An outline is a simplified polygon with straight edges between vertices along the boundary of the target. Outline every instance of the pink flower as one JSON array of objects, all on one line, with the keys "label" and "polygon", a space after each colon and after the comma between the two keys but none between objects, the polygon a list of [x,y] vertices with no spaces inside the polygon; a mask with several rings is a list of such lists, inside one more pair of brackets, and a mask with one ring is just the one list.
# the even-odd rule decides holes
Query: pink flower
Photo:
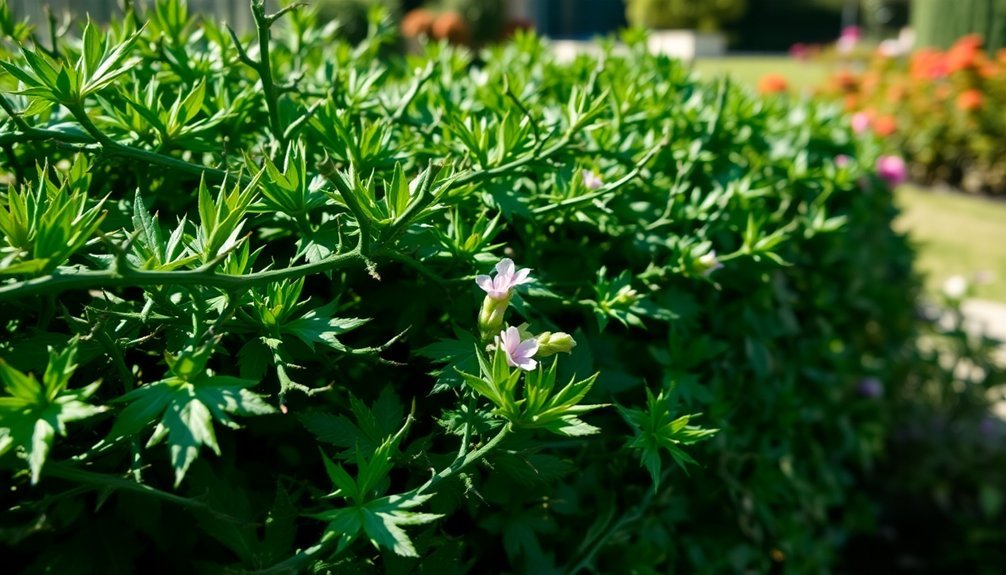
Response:
[{"label": "pink flower", "polygon": [[850,157],[844,154],[841,154],[835,157],[834,162],[837,167],[842,168],[847,167],[851,161]]},{"label": "pink flower", "polygon": [[508,327],[495,337],[497,348],[501,349],[505,352],[508,365],[529,371],[535,369],[537,362],[533,358],[539,348],[539,344],[536,339],[530,338],[522,341],[521,336],[517,327]]},{"label": "pink flower", "polygon": [[855,134],[861,134],[870,128],[871,122],[870,116],[864,112],[856,112],[851,119],[851,125]]},{"label": "pink flower", "polygon": [[854,50],[861,37],[861,32],[858,26],[848,26],[842,30],[842,32],[837,42],[837,49],[840,54],[848,54]]},{"label": "pink flower", "polygon": [[841,36],[843,38],[848,38],[854,41],[858,41],[861,37],[861,30],[858,26],[850,25],[842,29]]},{"label": "pink flower", "polygon": [[795,43],[790,47],[789,51],[789,55],[794,58],[802,60],[807,58],[809,55],[809,50],[806,44],[800,43]]},{"label": "pink flower", "polygon": [[582,170],[582,179],[584,186],[590,190],[596,190],[602,187],[604,183],[601,179],[595,172],[588,170]]},{"label": "pink flower", "polygon": [[513,290],[516,286],[528,283],[532,280],[529,276],[531,270],[527,268],[516,270],[514,263],[510,258],[503,258],[496,266],[497,275],[494,279],[487,275],[477,275],[476,280],[477,285],[488,294],[489,298],[498,301],[505,301],[509,299]]},{"label": "pink flower", "polygon": [[898,156],[880,156],[877,161],[876,170],[879,177],[887,182],[889,186],[895,187],[903,183],[907,180],[907,167],[904,159]]}]

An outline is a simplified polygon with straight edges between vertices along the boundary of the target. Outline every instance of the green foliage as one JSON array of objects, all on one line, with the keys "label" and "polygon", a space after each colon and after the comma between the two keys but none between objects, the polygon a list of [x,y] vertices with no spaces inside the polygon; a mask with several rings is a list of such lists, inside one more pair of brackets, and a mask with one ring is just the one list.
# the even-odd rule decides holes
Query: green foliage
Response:
[{"label": "green foliage", "polygon": [[0,456],[14,448],[27,459],[33,485],[38,482],[43,466],[50,451],[56,434],[67,436],[66,423],[85,419],[105,411],[104,407],[87,404],[86,400],[96,392],[101,381],[95,382],[83,388],[71,391],[66,388],[77,367],[75,360],[77,350],[75,341],[71,341],[64,351],[58,352],[50,349],[50,359],[40,383],[33,375],[23,373],[0,360],[0,376],[6,396],[0,397]]},{"label": "green foliage", "polygon": [[646,53],[644,37],[630,38],[629,53],[557,63],[543,40],[524,34],[475,58],[462,48],[427,43],[415,56],[388,53],[397,40],[391,22],[374,17],[362,42],[350,45],[311,8],[287,6],[272,14],[254,0],[255,37],[243,39],[209,20],[193,17],[180,0],[162,0],[101,30],[86,21],[45,50],[29,36],[9,33],[2,42],[0,149],[8,189],[0,194],[0,353],[5,391],[0,432],[5,567],[24,572],[132,573],[152,564],[167,572],[488,572],[768,572],[784,553],[786,573],[829,572],[845,540],[866,522],[855,478],[877,459],[901,409],[856,393],[865,375],[885,381],[892,397],[911,396],[915,385],[974,391],[985,382],[960,381],[920,348],[910,250],[891,229],[892,199],[838,109],[810,102],[760,98],[729,83],[699,83],[681,63]]}]

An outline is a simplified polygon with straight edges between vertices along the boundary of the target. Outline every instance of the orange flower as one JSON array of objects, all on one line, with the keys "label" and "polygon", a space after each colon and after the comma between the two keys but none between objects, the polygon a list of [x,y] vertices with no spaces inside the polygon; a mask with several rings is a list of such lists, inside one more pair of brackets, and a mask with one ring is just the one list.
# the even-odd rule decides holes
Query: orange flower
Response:
[{"label": "orange flower", "polygon": [[888,90],[888,101],[892,103],[898,103],[903,100],[906,95],[906,90],[904,86],[900,85],[892,85]]},{"label": "orange flower", "polygon": [[413,38],[421,36],[429,36],[432,30],[433,24],[436,18],[435,14],[425,9],[416,9],[407,13],[403,18],[400,27],[403,36],[407,38]]},{"label": "orange flower", "polygon": [[967,112],[971,112],[980,108],[983,103],[983,94],[978,90],[972,88],[961,93],[956,100],[956,105],[958,109]]},{"label": "orange flower", "polygon": [[833,83],[837,90],[847,93],[855,92],[858,85],[858,80],[855,74],[847,70],[841,70],[833,76]]},{"label": "orange flower", "polygon": [[758,89],[760,93],[767,94],[787,92],[789,87],[786,78],[778,74],[770,73],[762,77],[758,84]]},{"label": "orange flower", "polygon": [[879,136],[884,137],[892,135],[897,130],[897,123],[895,117],[888,115],[879,116],[873,120],[873,131]]},{"label": "orange flower", "polygon": [[468,25],[462,15],[456,12],[445,12],[437,17],[433,23],[432,28],[432,33],[435,38],[440,39],[446,39],[455,44],[465,44],[469,41],[470,33]]},{"label": "orange flower", "polygon": [[980,37],[975,35],[971,35],[960,39],[953,45],[947,54],[947,66],[950,72],[959,71],[974,68],[981,58],[981,54],[979,51],[982,45],[982,41]]}]

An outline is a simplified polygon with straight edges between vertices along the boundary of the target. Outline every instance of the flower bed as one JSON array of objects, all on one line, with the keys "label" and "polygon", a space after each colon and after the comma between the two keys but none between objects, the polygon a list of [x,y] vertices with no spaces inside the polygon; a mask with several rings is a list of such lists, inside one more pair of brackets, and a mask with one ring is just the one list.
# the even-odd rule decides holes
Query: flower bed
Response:
[{"label": "flower bed", "polygon": [[841,100],[853,117],[853,125],[857,132],[876,135],[880,147],[890,153],[901,153],[907,159],[913,179],[926,183],[939,182],[970,191],[997,194],[1006,194],[1006,120],[1001,112],[1006,96],[1006,53],[990,58],[981,48],[981,39],[971,36],[960,40],[947,52],[928,49],[918,50],[906,59],[886,57],[880,52],[870,60],[863,72],[839,71],[820,91],[826,96]]}]

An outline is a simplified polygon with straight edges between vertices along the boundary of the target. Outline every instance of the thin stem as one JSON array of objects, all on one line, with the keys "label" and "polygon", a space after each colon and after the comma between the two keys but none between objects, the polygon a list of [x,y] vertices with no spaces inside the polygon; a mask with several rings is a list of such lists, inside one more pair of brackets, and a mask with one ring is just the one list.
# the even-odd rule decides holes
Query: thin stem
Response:
[{"label": "thin stem", "polygon": [[611,193],[638,176],[647,163],[662,149],[667,145],[665,141],[649,151],[636,165],[634,169],[618,180],[607,185],[593,192],[536,208],[532,211],[536,214],[544,214],[556,210],[570,207],[590,202]]},{"label": "thin stem", "polygon": [[511,432],[510,425],[507,422],[495,436],[478,449],[458,458],[448,467],[433,475],[427,482],[408,493],[407,496],[419,495],[430,490],[443,481],[459,473],[465,469],[483,458],[491,451],[499,445]]},{"label": "thin stem", "polygon": [[242,275],[218,274],[211,270],[216,264],[191,270],[177,271],[156,271],[125,269],[117,271],[113,269],[60,274],[56,273],[0,287],[0,302],[33,295],[58,293],[63,291],[118,287],[137,287],[167,285],[196,285],[221,288],[227,290],[244,289],[285,279],[296,278],[346,267],[365,262],[358,248],[349,252],[333,256],[316,262],[280,269],[258,272]]},{"label": "thin stem", "polygon": [[281,124],[278,105],[278,98],[281,91],[274,81],[270,58],[271,26],[280,17],[298,5],[294,4],[286,7],[275,14],[269,15],[265,12],[264,0],[251,0],[251,9],[256,25],[259,48],[259,57],[257,61],[251,58],[244,49],[239,39],[233,30],[228,28],[238,52],[240,61],[254,70],[259,76],[262,86],[270,121],[271,129],[279,144],[279,149],[285,149],[287,135]]}]

